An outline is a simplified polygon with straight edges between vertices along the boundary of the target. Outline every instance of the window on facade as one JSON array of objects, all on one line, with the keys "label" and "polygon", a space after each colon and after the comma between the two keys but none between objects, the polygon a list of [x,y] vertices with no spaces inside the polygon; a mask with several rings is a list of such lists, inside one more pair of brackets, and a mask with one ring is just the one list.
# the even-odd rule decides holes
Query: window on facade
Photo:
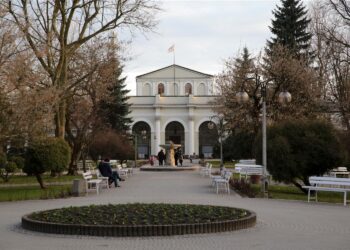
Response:
[{"label": "window on facade", "polygon": [[159,84],[158,85],[158,94],[160,95],[164,95],[165,87],[164,89],[164,85],[165,84],[161,83]]},{"label": "window on facade", "polygon": [[200,83],[198,87],[197,95],[206,95],[206,91],[205,84],[204,83]]},{"label": "window on facade", "polygon": [[144,84],[142,91],[142,95],[146,96],[150,96],[151,94],[151,85],[149,83],[145,83],[147,84]]},{"label": "window on facade", "polygon": [[175,83],[174,86],[174,94],[175,96],[179,95],[179,88],[178,84]]},{"label": "window on facade", "polygon": [[189,83],[188,82],[185,86],[185,94],[187,95],[191,95],[192,93],[192,85]]}]

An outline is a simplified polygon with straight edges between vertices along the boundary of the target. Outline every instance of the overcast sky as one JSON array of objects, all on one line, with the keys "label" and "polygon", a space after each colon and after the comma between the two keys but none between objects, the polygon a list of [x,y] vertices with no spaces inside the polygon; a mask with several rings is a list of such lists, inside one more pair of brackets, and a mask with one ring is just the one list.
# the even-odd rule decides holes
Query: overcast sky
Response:
[{"label": "overcast sky", "polygon": [[173,64],[173,54],[166,52],[171,45],[175,44],[175,63],[179,65],[210,74],[217,74],[223,69],[223,60],[236,55],[245,45],[254,54],[258,53],[264,46],[266,42],[271,36],[268,26],[271,26],[272,12],[278,3],[280,6],[280,0],[163,0],[161,6],[163,10],[158,16],[159,24],[155,33],[150,33],[146,36],[140,35],[135,35],[127,53],[132,57],[130,61],[126,61],[124,70],[127,77],[127,88],[131,90],[130,95],[136,95],[136,76]]}]

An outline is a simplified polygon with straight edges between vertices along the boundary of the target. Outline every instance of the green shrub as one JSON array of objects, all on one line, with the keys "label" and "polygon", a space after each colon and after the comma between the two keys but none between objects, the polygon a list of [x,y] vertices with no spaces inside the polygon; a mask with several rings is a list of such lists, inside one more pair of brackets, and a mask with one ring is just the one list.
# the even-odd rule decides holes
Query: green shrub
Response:
[{"label": "green shrub", "polygon": [[255,138],[255,134],[251,132],[243,131],[233,134],[231,134],[223,143],[223,152],[224,160],[226,161],[230,161],[233,159],[252,159],[253,157],[253,147]]},{"label": "green shrub", "polygon": [[28,147],[26,153],[25,161],[25,165],[23,169],[24,172],[30,175],[35,175],[41,187],[44,188],[41,176],[44,172],[49,171],[61,172],[65,169],[69,163],[70,157],[70,150],[68,145],[63,139],[57,138],[41,138],[31,142]]},{"label": "green shrub", "polygon": [[3,166],[4,168],[7,162],[7,158],[6,154],[1,151],[0,152],[0,165],[1,169]]},{"label": "green shrub", "polygon": [[343,164],[349,171],[350,169],[350,131],[338,131],[338,136],[342,144],[343,145],[346,152],[346,159]]},{"label": "green shrub", "polygon": [[18,168],[16,163],[8,160],[6,154],[2,152],[0,152],[0,177],[6,182],[8,182],[11,176],[16,172]]},{"label": "green shrub", "polygon": [[71,150],[68,144],[65,140],[58,138],[54,138],[51,143],[52,151],[51,165],[50,170],[55,173],[61,173],[65,170],[66,170],[68,165],[70,161],[71,154]]},{"label": "green shrub", "polygon": [[11,156],[10,155],[9,160],[12,162],[16,163],[18,169],[22,169],[24,168],[25,160],[23,157],[19,156]]},{"label": "green shrub", "polygon": [[[288,183],[292,183],[304,191],[301,187],[301,182],[306,185],[309,185],[308,177],[316,175],[320,176],[324,174],[328,171],[338,166],[343,162],[345,155],[344,151],[337,137],[336,132],[332,125],[324,121],[300,121],[289,121],[268,128],[267,133],[267,168],[269,172],[275,180]],[[257,138],[255,145],[257,162],[261,164],[261,133]]]}]

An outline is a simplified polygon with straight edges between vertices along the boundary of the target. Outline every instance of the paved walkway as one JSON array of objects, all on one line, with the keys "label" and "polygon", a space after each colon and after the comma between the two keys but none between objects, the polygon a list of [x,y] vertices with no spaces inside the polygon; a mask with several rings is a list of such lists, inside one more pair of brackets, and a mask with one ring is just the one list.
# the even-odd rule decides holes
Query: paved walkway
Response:
[{"label": "paved walkway", "polygon": [[[345,207],[338,205],[308,203],[299,201],[286,201],[242,198],[235,194],[227,195],[216,195],[210,187],[209,180],[194,172],[155,172],[140,172],[123,182],[121,188],[105,190],[98,196],[93,193],[86,197],[52,200],[46,200],[0,203],[0,250],[28,250],[85,249],[119,249],[124,250],[131,249],[154,250],[179,249],[183,250],[190,249],[231,249],[245,250],[243,249],[279,250],[290,249],[311,250],[350,249],[350,207]],[[162,202],[225,205],[250,209],[256,212],[258,216],[258,222],[254,228],[233,232],[213,234],[161,237],[139,238],[107,238],[80,236],[68,236],[44,234],[23,230],[20,226],[20,219],[22,215],[38,210],[69,206],[110,203],[125,203],[127,202]]]}]

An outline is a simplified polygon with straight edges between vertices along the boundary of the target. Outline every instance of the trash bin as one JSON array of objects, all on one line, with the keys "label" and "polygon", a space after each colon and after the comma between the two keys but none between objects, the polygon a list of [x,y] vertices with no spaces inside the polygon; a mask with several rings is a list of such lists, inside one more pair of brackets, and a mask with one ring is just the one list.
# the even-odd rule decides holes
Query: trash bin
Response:
[{"label": "trash bin", "polygon": [[73,180],[72,195],[75,196],[82,196],[86,195],[87,190],[86,189],[86,181],[82,179],[75,179]]}]

